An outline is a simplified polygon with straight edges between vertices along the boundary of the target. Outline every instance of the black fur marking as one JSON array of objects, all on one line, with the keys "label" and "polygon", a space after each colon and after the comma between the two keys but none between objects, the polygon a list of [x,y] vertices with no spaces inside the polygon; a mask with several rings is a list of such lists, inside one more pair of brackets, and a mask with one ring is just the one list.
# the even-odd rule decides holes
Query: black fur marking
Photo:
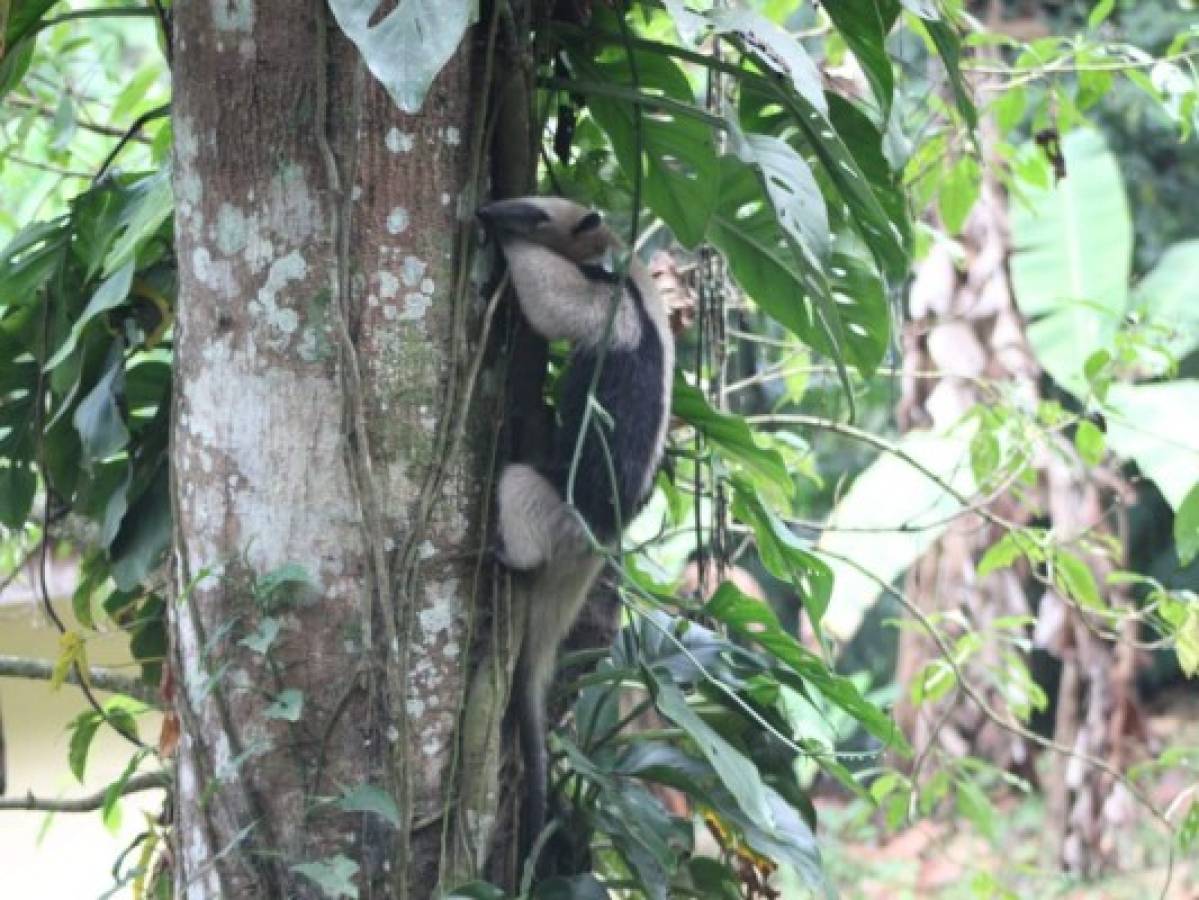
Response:
[{"label": "black fur marking", "polygon": [[599,227],[602,222],[602,217],[599,212],[592,211],[583,217],[571,230],[571,234],[576,236],[582,233]]},{"label": "black fur marking", "polygon": [[550,214],[535,204],[519,200],[507,200],[494,203],[478,209],[477,215],[485,224],[500,231],[518,234],[528,234],[538,226],[550,220]]},{"label": "black fur marking", "polygon": [[[613,285],[618,284],[621,280],[620,276],[598,264],[590,263],[581,263],[576,267],[588,280]],[[638,306],[639,314],[642,310],[640,294],[630,279],[624,279],[631,287]]]},{"label": "black fur marking", "polygon": [[[641,327],[639,345],[626,349],[609,347],[603,359],[594,397],[614,420],[611,429],[601,416],[592,415],[578,463],[572,498],[567,493],[571,464],[587,404],[588,393],[599,359],[599,348],[579,348],[572,352],[559,397],[559,423],[555,432],[552,458],[546,474],[564,498],[570,499],[599,541],[611,542],[644,505],[646,473],[654,463],[659,432],[664,415],[664,354],[660,337],[645,308],[644,300],[633,279],[623,278],[624,288],[633,299]],[[597,266],[579,266],[588,278],[615,284],[622,279]],[[608,459],[609,454],[616,481],[613,492]],[[608,455],[595,429],[603,429]]]}]

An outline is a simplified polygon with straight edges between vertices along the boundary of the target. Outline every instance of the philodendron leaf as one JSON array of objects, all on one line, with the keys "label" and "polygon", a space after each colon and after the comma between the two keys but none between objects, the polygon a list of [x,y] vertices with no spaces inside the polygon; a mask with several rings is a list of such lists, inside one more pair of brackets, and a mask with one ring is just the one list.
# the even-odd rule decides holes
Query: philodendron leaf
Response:
[{"label": "philodendron leaf", "polygon": [[745,10],[715,10],[710,16],[715,30],[719,33],[731,33],[736,35],[751,49],[766,68],[787,78],[794,90],[823,115],[827,115],[827,105],[824,95],[820,72],[799,41],[784,29],[757,13]]},{"label": "philodendron leaf", "polygon": [[728,461],[744,467],[756,482],[767,483],[787,497],[793,494],[794,486],[782,455],[775,447],[760,445],[750,427],[741,417],[716,410],[709,405],[701,392],[677,378],[673,388],[672,412],[705,436]]},{"label": "philodendron leaf", "polygon": [[85,459],[89,465],[99,462],[123,449],[129,440],[129,436],[120,407],[120,401],[123,393],[124,361],[121,345],[117,340],[110,352],[104,372],[90,392],[82,400],[76,410],[72,420],[82,443]]},{"label": "philodendron leaf", "polygon": [[829,220],[823,196],[809,166],[802,156],[783,139],[767,135],[744,133],[735,127],[730,130],[730,148],[741,160],[758,168],[779,222],[817,262],[827,258],[830,245]]},{"label": "philodendron leaf", "polygon": [[[631,99],[595,95],[588,98],[588,108],[595,121],[608,136],[625,177],[632,183],[638,166],[644,166],[640,193],[650,209],[664,220],[681,243],[691,248],[703,239],[720,190],[719,164],[711,127],[696,119],[657,109],[650,115],[644,108],[640,114]],[[666,56],[636,51],[631,59],[625,54],[593,61],[581,47],[569,53],[574,75],[584,80],[626,87],[630,92],[663,97],[692,106],[696,101],[690,84],[683,70]]]},{"label": "philodendron leaf", "polygon": [[748,758],[730,744],[691,707],[673,681],[651,670],[656,705],[662,715],[683,729],[693,741],[747,816],[772,828],[773,820],[764,785],[758,770]]},{"label": "philodendron leaf", "polygon": [[889,716],[865,698],[850,680],[831,671],[820,658],[805,648],[790,634],[783,630],[770,605],[747,597],[729,583],[721,585],[705,608],[706,613],[727,626],[738,635],[761,646],[803,681],[794,685],[802,692],[815,688],[829,702],[841,708],[856,720],[871,734],[899,753],[909,755],[911,751],[907,741]]},{"label": "philodendron leaf", "polygon": [[302,691],[291,687],[280,692],[275,699],[264,711],[264,716],[269,719],[281,719],[293,723],[299,720],[303,712],[304,696]]},{"label": "philodendron leaf", "polygon": [[419,112],[432,82],[455,52],[468,28],[478,19],[478,0],[400,0],[397,7],[372,26],[381,0],[329,0],[329,5],[341,29],[359,49],[368,67],[403,112],[413,114]]},{"label": "philodendron leaf", "polygon": [[359,865],[342,854],[315,861],[293,865],[292,870],[303,876],[315,884],[328,899],[333,900],[344,897],[356,900],[359,896],[358,888],[354,885],[353,880],[359,869]]},{"label": "philodendron leaf", "polygon": [[894,90],[894,79],[891,61],[885,48],[885,39],[895,22],[899,9],[898,3],[887,0],[840,0],[822,7],[833,23],[861,66],[870,84],[884,120],[888,117]]},{"label": "philodendron leaf", "polygon": [[57,367],[75,350],[79,338],[88,324],[99,315],[123,303],[128,296],[132,283],[134,264],[132,258],[101,283],[72,327],[67,338],[44,367],[47,372]]},{"label": "philodendron leaf", "polygon": [[343,794],[337,802],[337,806],[346,812],[371,812],[378,815],[397,828],[401,825],[401,819],[398,807],[393,797],[382,789],[373,785],[363,784]]}]

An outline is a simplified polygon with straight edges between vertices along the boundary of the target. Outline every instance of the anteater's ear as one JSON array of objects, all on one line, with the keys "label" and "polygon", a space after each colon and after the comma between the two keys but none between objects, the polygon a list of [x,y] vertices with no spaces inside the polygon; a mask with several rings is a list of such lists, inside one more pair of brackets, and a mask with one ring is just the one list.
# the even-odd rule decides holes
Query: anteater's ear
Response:
[{"label": "anteater's ear", "polygon": [[591,211],[579,220],[573,228],[571,233],[576,236],[599,227],[602,223],[603,219],[600,213],[595,211]]}]

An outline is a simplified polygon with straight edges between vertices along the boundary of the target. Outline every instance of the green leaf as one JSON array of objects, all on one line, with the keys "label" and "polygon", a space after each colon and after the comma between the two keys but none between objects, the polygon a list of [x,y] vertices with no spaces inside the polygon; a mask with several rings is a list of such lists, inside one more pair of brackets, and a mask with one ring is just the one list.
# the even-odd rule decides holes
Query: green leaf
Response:
[{"label": "green leaf", "polygon": [[873,120],[851,101],[833,92],[825,95],[829,103],[830,121],[841,140],[849,150],[894,228],[905,254],[910,253],[912,241],[909,206],[911,201],[902,179],[889,160],[883,143],[891,141]]},{"label": "green leaf", "polygon": [[1189,566],[1199,554],[1199,481],[1184,498],[1175,515],[1173,533],[1180,564],[1184,567]]},{"label": "green leaf", "polygon": [[1097,466],[1103,461],[1106,450],[1106,443],[1103,432],[1092,421],[1084,419],[1079,422],[1074,437],[1075,446],[1084,463],[1091,466]]},{"label": "green leaf", "polygon": [[104,271],[111,274],[136,259],[143,246],[157,233],[173,211],[174,199],[171,184],[171,172],[169,166],[165,165],[157,171],[128,186],[126,190],[127,198],[118,223],[123,230],[109,251],[104,263]]},{"label": "green leaf", "polygon": [[0,461],[0,523],[8,529],[17,530],[23,528],[29,516],[37,486],[37,476],[29,465],[10,459]]},{"label": "green leaf", "polygon": [[1006,135],[1013,131],[1023,120],[1027,104],[1027,90],[1021,86],[1006,88],[995,100],[992,105],[992,111],[1000,134]]},{"label": "green leaf", "polygon": [[75,350],[79,339],[87,325],[99,315],[124,303],[128,296],[132,283],[134,268],[132,258],[102,282],[89,301],[87,306],[72,326],[67,338],[43,368],[46,373],[57,367]]},{"label": "green leaf", "polygon": [[799,41],[785,30],[761,15],[749,10],[717,9],[708,15],[717,33],[731,33],[740,37],[746,48],[767,72],[776,72],[787,79],[797,94],[824,116],[828,113],[820,71]]},{"label": "green leaf", "polygon": [[[786,136],[797,127],[796,136],[787,140],[801,141],[800,152],[806,159],[814,155],[836,194],[837,199],[845,204],[854,228],[870,249],[880,268],[888,277],[899,279],[906,276],[909,260],[906,244],[909,228],[906,211],[894,209],[890,212],[880,199],[873,182],[862,169],[856,156],[822,109],[775,82],[749,80],[742,83],[741,119],[744,126],[751,131],[769,131],[779,136]],[[854,139],[865,127],[860,118],[841,112],[838,119],[854,128]],[[876,159],[869,149],[864,151],[864,160]],[[835,111],[839,104],[835,101],[828,108]]]},{"label": "green leaf", "polygon": [[1183,618],[1176,628],[1174,633],[1175,643],[1175,649],[1181,670],[1188,677],[1199,675],[1199,606],[1192,602],[1187,608]]},{"label": "green leaf", "polygon": [[0,57],[0,100],[18,86],[22,81],[31,64],[35,47],[35,40],[30,36],[5,45],[5,52]]},{"label": "green leaf", "polygon": [[1088,17],[1087,24],[1089,29],[1095,29],[1107,19],[1115,8],[1115,0],[1097,0]]},{"label": "green leaf", "polygon": [[976,567],[977,578],[983,578],[995,571],[1009,567],[1022,558],[1027,557],[1036,562],[1041,561],[1043,554],[1040,549],[1039,537],[1036,531],[1017,530],[1007,532],[997,543],[988,548]]},{"label": "green leaf", "polygon": [[52,138],[48,148],[54,153],[61,153],[69,147],[77,128],[74,105],[69,93],[63,92],[60,97],[58,105],[51,123],[51,130]]},{"label": "green leaf", "polygon": [[910,753],[906,740],[889,717],[863,697],[851,681],[830,671],[820,658],[805,648],[791,635],[782,629],[773,611],[768,605],[747,597],[727,582],[719,588],[705,607],[705,613],[722,622],[738,635],[761,646],[791,669],[802,680],[801,691],[813,686],[831,703],[845,710],[869,732],[885,744],[906,755]]},{"label": "green leaf", "polygon": [[963,779],[955,783],[956,804],[958,811],[970,821],[987,840],[995,842],[997,834],[995,809],[986,795],[974,782]]},{"label": "green leaf", "polygon": [[699,390],[687,384],[680,378],[676,378],[673,386],[672,413],[703,434],[708,441],[715,446],[727,461],[741,465],[755,477],[764,480],[786,496],[793,495],[794,485],[782,456],[776,448],[759,446],[749,425],[741,417],[715,410],[707,402]]},{"label": "green leaf", "polygon": [[298,595],[315,589],[317,585],[312,576],[303,566],[295,563],[286,563],[263,575],[256,580],[254,587],[254,595],[259,604],[268,608],[291,600],[293,595]]},{"label": "green leaf", "polygon": [[248,648],[259,655],[265,655],[273,644],[281,629],[280,621],[273,617],[264,617],[259,623],[255,632],[242,638],[238,643]]},{"label": "green leaf", "polygon": [[103,718],[96,712],[89,710],[78,715],[68,727],[71,733],[68,749],[68,762],[70,770],[81,783],[83,782],[88,757],[93,740],[99,728],[103,722]]},{"label": "green leaf", "polygon": [[31,225],[19,232],[0,253],[0,308],[32,305],[37,299],[38,292],[50,277],[63,263],[68,239],[67,220],[63,219]]},{"label": "green leaf", "polygon": [[1199,408],[1199,379],[1179,379],[1173,381],[1135,385],[1112,384],[1104,411],[1108,445],[1117,454],[1135,461],[1142,474],[1153,481],[1176,513],[1196,481],[1196,461],[1199,457],[1199,417],[1188,413]]},{"label": "green leaf", "polygon": [[132,505],[122,520],[120,529],[110,549],[113,580],[120,590],[134,590],[157,564],[170,543],[171,510],[167,466],[163,464],[146,489]]},{"label": "green leaf", "polygon": [[1061,548],[1056,548],[1053,554],[1055,581],[1068,596],[1083,607],[1095,610],[1106,610],[1107,606],[1102,599],[1092,571],[1082,559]]},{"label": "green leaf", "polygon": [[1187,851],[1199,835],[1199,799],[1194,799],[1191,803],[1188,813],[1180,826],[1178,833],[1178,841],[1180,849]]},{"label": "green leaf", "polygon": [[977,112],[960,67],[961,51],[961,39],[951,24],[942,18],[931,19],[922,15],[922,21],[944,65],[956,106],[971,132],[975,131],[978,125]]},{"label": "green leaf", "polygon": [[347,812],[370,812],[378,815],[397,828],[401,825],[399,809],[393,797],[382,789],[368,784],[362,784],[345,793],[337,802],[337,806]]},{"label": "green leaf", "polygon": [[716,811],[721,819],[731,823],[740,831],[746,843],[756,851],[778,862],[793,866],[808,886],[828,897],[835,896],[824,873],[819,851],[811,826],[780,793],[768,785],[763,786],[771,814],[770,819],[756,819],[746,815],[734,796],[726,789],[706,759],[697,759],[672,746],[656,742],[646,745],[634,744],[618,764],[616,771],[641,777],[675,788]]},{"label": "green leaf", "polygon": [[978,198],[981,185],[981,175],[977,161],[971,156],[963,156],[956,159],[943,179],[938,196],[938,209],[948,235],[959,235]]},{"label": "green leaf", "polygon": [[44,14],[55,5],[56,0],[13,0],[9,6],[4,35],[5,39],[4,46],[8,48],[12,47],[15,40],[25,36],[36,34]]},{"label": "green leaf", "polygon": [[162,662],[166,655],[167,643],[165,624],[165,604],[162,598],[155,594],[149,594],[140,605],[132,618],[133,630],[130,639],[130,654],[142,667],[142,679],[152,686],[160,683]]},{"label": "green leaf", "polygon": [[1171,331],[1168,346],[1175,357],[1181,358],[1199,346],[1199,303],[1195,303],[1195,285],[1199,283],[1199,238],[1174,244],[1166,249],[1154,267],[1138,284],[1133,295],[1134,305],[1140,309],[1151,324],[1167,328]]},{"label": "green leaf", "polygon": [[85,460],[88,465],[100,462],[125,448],[130,436],[125,424],[120,405],[123,392],[124,362],[122,343],[119,338],[113,342],[103,373],[91,390],[78,405],[72,418],[73,424],[80,437]]},{"label": "green leaf", "polygon": [[822,7],[861,66],[869,82],[880,109],[881,118],[887,120],[894,92],[894,78],[891,61],[886,51],[885,40],[896,20],[899,8],[893,0],[839,0]]},{"label": "green leaf", "polygon": [[335,900],[343,897],[355,900],[359,897],[358,889],[352,881],[359,869],[359,865],[342,854],[337,855],[317,861],[292,865],[291,869],[311,881],[321,890],[325,897]]},{"label": "green leaf", "polygon": [[808,550],[804,543],[742,479],[734,478],[736,490],[733,502],[733,515],[753,529],[757,548],[763,564],[773,576],[792,585],[801,598],[814,626],[818,628],[828,606],[833,584],[833,576],[827,565]]},{"label": "green leaf", "polygon": [[478,18],[478,0],[404,0],[374,24],[381,0],[330,0],[329,6],[343,32],[358,48],[368,68],[403,112],[409,114],[418,113],[437,75],[450,60],[470,27]]},{"label": "green leaf", "polygon": [[913,677],[909,689],[910,702],[917,708],[926,702],[933,703],[943,698],[957,683],[956,671],[945,660],[939,658],[930,661]]},{"label": "green leaf", "polygon": [[747,816],[763,823],[767,827],[774,825],[761,776],[754,764],[724,739],[691,708],[678,688],[668,677],[652,669],[650,675],[654,692],[655,703],[662,715],[683,729],[695,743]]},{"label": "green leaf", "polygon": [[124,792],[125,786],[137,769],[144,757],[144,752],[140,752],[133,755],[129,760],[120,776],[106,787],[101,808],[101,818],[106,828],[115,835],[119,831],[122,819],[120,807]]},{"label": "green leaf", "polygon": [[[687,247],[694,247],[703,239],[718,196],[720,184],[719,164],[711,127],[696,119],[657,109],[650,116],[630,100],[596,95],[588,98],[588,108],[595,121],[611,140],[613,151],[630,184],[640,166],[644,172],[640,190],[645,204],[666,222],[678,240]],[[583,80],[625,86],[642,94],[661,96],[692,106],[696,100],[686,74],[668,56],[634,51],[636,77],[624,48],[617,56],[595,60],[586,57],[582,49],[575,49],[569,56],[574,73]],[[638,146],[638,127],[641,138],[640,154]]]},{"label": "green leaf", "polygon": [[803,249],[817,269],[830,250],[829,220],[823,196],[807,162],[786,141],[776,137],[745,132],[735,128],[730,131],[730,147],[742,161],[758,169],[778,221]]},{"label": "green leaf", "polygon": [[733,156],[721,158],[719,203],[712,217],[709,238],[722,251],[738,284],[760,308],[806,343],[832,356],[836,351],[820,318],[817,296],[828,296],[829,289],[823,272],[813,261],[792,252],[780,227],[765,189],[755,169]]},{"label": "green leaf", "polygon": [[[1127,308],[1132,248],[1132,227],[1118,164],[1097,133],[1079,129],[1065,136],[1062,144],[1069,174],[1056,185],[1025,190],[1025,203],[1012,205],[1012,228],[1015,251],[1011,259],[1013,287],[1021,312],[1033,320],[1028,329],[1028,336],[1039,361],[1061,386],[1080,397],[1085,393],[1082,365],[1096,351],[1110,347]],[[1036,153],[1030,146],[1024,153]]]},{"label": "green leaf", "polygon": [[110,121],[117,122],[131,116],[163,73],[163,67],[157,59],[144,65],[130,78],[117,96],[108,115]]},{"label": "green leaf", "polygon": [[280,719],[290,722],[297,722],[302,715],[304,703],[304,693],[297,689],[289,688],[283,690],[277,695],[272,703],[268,705],[264,711],[265,717],[269,719]]}]

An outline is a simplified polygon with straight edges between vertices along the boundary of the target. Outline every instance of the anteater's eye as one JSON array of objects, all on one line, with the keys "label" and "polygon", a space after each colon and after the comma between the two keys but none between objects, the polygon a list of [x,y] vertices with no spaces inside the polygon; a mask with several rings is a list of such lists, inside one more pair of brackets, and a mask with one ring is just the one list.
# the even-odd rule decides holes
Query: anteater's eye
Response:
[{"label": "anteater's eye", "polygon": [[579,220],[572,230],[572,235],[578,235],[599,227],[602,222],[602,217],[600,213],[592,211]]}]

